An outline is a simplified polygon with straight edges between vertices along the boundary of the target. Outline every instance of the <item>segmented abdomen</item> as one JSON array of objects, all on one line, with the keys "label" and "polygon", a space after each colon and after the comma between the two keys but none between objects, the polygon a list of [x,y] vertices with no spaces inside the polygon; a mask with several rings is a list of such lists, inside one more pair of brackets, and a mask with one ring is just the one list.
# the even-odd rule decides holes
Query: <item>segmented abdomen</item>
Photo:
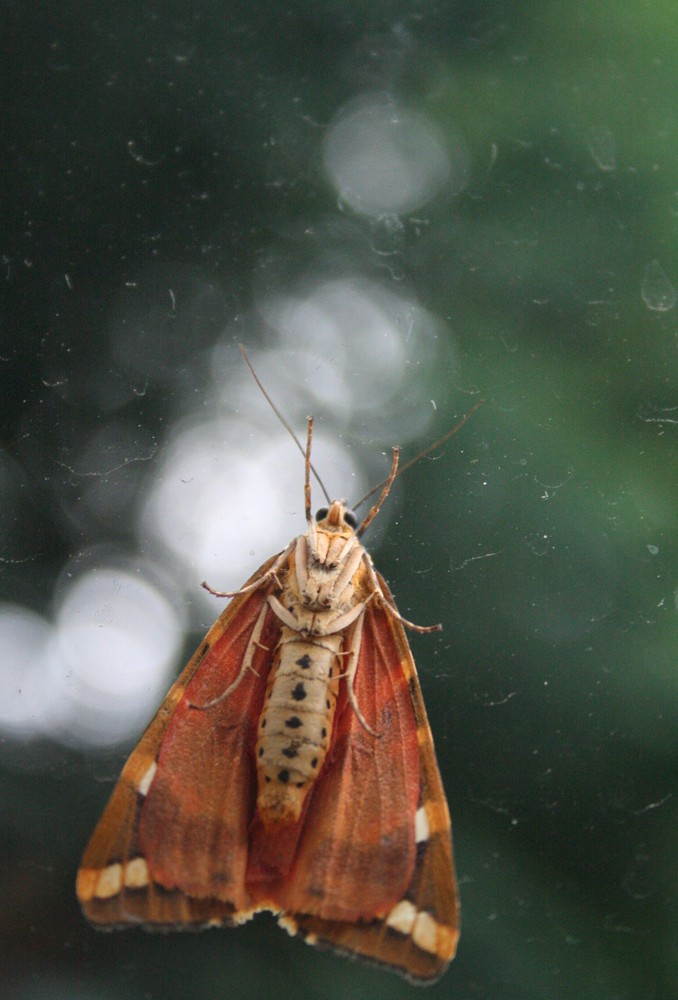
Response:
[{"label": "segmented abdomen", "polygon": [[339,681],[342,634],[307,637],[283,624],[273,667],[269,675],[266,698],[259,722],[256,755],[258,775],[257,811],[265,825],[294,822],[299,818],[306,797],[324,761],[330,741]]}]

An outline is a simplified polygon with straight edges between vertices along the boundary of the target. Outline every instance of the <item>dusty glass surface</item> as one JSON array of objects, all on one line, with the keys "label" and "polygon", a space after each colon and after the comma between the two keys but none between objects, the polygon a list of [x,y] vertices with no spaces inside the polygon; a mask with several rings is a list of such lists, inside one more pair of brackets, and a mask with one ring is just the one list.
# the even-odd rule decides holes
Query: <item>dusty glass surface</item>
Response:
[{"label": "dusty glass surface", "polygon": [[393,443],[409,458],[452,426],[481,397],[486,402],[457,436],[402,477],[365,541],[408,618],[444,624],[443,635],[414,637],[413,644],[452,812],[463,921],[458,959],[428,996],[477,1000],[672,1000],[678,975],[676,897],[678,478],[676,7],[668,3],[317,3],[3,4],[3,59],[10,98],[3,102],[2,451],[0,455],[0,842],[5,860],[0,991],[10,998],[231,997],[406,997],[412,987],[395,977],[304,947],[263,917],[244,928],[191,935],[97,934],[83,922],[72,891],[79,856],[125,759],[176,673],[223,606],[198,585],[232,589],[303,528],[303,462],[250,380],[236,347],[243,341],[272,396],[301,435],[309,411],[317,418],[315,461],[331,493],[354,500],[384,476]]}]

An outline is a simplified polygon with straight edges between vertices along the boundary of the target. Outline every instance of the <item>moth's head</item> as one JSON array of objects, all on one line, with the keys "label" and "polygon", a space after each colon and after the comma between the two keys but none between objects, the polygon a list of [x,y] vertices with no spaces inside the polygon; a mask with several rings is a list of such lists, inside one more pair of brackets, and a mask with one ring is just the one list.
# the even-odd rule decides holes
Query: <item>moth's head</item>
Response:
[{"label": "moth's head", "polygon": [[357,515],[347,507],[345,501],[335,500],[327,507],[320,508],[315,515],[316,524],[326,531],[339,534],[349,535],[357,531],[359,523]]}]

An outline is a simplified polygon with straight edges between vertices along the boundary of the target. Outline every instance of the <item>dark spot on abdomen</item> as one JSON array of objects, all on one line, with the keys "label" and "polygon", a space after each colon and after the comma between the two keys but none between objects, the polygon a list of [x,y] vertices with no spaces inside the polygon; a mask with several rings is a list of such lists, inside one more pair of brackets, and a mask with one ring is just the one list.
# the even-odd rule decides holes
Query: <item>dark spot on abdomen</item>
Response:
[{"label": "dark spot on abdomen", "polygon": [[297,701],[301,701],[305,699],[307,695],[307,693],[303,682],[299,682],[293,689],[291,693],[293,699]]}]

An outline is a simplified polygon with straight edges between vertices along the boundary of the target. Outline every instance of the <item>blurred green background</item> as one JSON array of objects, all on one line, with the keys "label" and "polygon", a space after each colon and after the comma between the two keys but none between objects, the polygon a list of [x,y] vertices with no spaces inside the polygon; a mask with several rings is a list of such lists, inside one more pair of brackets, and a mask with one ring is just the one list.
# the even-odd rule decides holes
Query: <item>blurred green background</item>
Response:
[{"label": "blurred green background", "polygon": [[[368,486],[382,477],[392,443],[409,457],[447,430],[482,396],[487,402],[444,448],[405,475],[367,543],[407,618],[444,624],[443,634],[412,639],[453,817],[463,922],[458,959],[427,996],[480,1000],[668,1000],[678,995],[677,836],[678,335],[675,288],[678,283],[678,34],[675,5],[667,2],[386,3],[33,3],[3,3],[3,59],[11,97],[3,103],[3,233],[0,679],[0,842],[5,860],[1,914],[0,988],[7,998],[117,998],[406,997],[414,988],[396,977],[305,948],[264,917],[241,929],[191,935],[99,934],[84,924],[72,891],[78,859],[122,764],[153,709],[127,696],[124,656],[110,674],[125,733],[96,741],[108,704],[90,689],[57,722],[25,705],[51,679],[57,699],[71,697],[84,660],[96,679],[99,663],[63,627],[63,599],[74,578],[124,564],[166,595],[177,633],[167,672],[140,685],[153,705],[220,608],[200,602],[201,561],[186,565],[157,539],[148,497],[188,482],[167,459],[183,427],[214,421],[211,458],[194,476],[196,495],[172,539],[198,537],[210,512],[242,538],[248,567],[228,579],[229,543],[209,545],[211,584],[232,587],[303,527],[301,460],[259,400],[234,345],[246,342],[270,391],[302,434],[307,411]],[[390,158],[376,139],[356,175],[364,190],[341,182],[345,123],[369,106],[358,140],[377,136],[374,113],[396,150]],[[287,520],[269,545],[264,517],[243,518],[226,484],[200,513],[211,471]],[[298,490],[293,500],[262,496],[239,470],[246,457],[260,466],[279,460]],[[317,464],[334,493],[360,494],[318,446]],[[80,617],[105,637],[116,612],[100,605]],[[402,201],[393,202],[397,156],[411,172]],[[155,626],[143,640],[155,649],[169,629]],[[259,423],[245,434],[234,421],[254,411]],[[98,713],[88,733],[87,697]]]}]

